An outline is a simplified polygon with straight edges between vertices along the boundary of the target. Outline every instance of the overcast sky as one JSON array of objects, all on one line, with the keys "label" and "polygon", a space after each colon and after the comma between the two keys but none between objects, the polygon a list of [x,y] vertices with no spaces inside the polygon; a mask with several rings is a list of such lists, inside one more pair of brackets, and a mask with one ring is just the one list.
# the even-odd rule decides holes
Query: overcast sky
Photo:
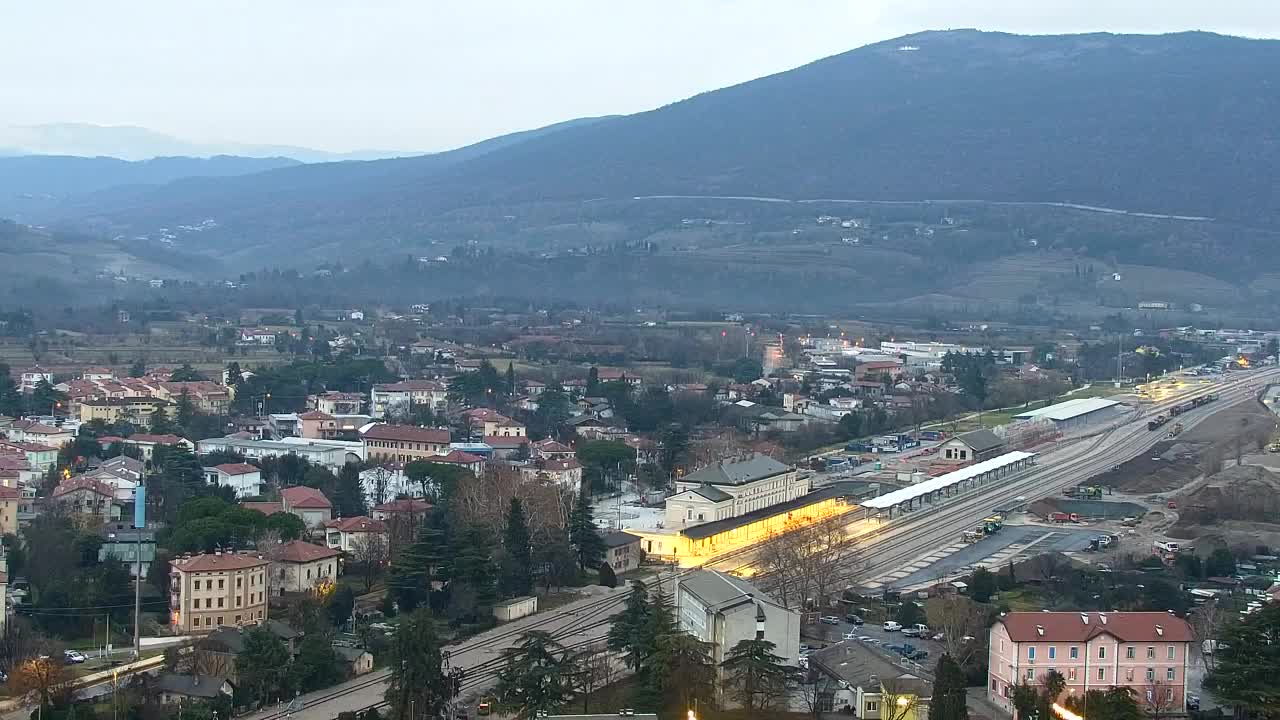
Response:
[{"label": "overcast sky", "polygon": [[67,122],[141,126],[193,140],[293,144],[338,151],[357,149],[440,150],[499,134],[581,116],[634,112],[785,69],[873,42],[920,30],[966,27],[1032,33],[1099,31],[1154,32],[1201,29],[1254,37],[1280,37],[1280,0],[629,0],[41,0],[3,3],[0,20],[0,124]]}]

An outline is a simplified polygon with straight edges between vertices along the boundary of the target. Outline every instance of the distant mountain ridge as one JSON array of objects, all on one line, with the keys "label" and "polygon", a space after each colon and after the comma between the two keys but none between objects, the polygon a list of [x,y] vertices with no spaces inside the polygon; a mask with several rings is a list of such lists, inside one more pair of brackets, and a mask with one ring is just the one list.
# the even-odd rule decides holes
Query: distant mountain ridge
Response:
[{"label": "distant mountain ridge", "polygon": [[425,154],[419,151],[363,150],[347,152],[331,152],[290,145],[269,145],[245,143],[207,143],[193,142],[138,126],[104,126],[85,123],[49,123],[23,126],[0,126],[0,154],[49,155],[65,155],[85,157],[108,157],[135,161],[177,156],[204,158],[219,156],[237,156],[257,158],[287,157],[302,162],[329,162],[347,160],[372,160]]}]

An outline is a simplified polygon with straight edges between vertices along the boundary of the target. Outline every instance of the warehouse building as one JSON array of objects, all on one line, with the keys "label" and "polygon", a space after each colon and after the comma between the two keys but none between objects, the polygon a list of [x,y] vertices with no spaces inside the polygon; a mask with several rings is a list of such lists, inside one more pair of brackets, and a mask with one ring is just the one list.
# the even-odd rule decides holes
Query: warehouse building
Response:
[{"label": "warehouse building", "polygon": [[1081,398],[1022,413],[1011,417],[1015,422],[1044,420],[1052,422],[1059,431],[1068,431],[1114,419],[1124,412],[1125,406],[1116,401],[1103,398]]}]

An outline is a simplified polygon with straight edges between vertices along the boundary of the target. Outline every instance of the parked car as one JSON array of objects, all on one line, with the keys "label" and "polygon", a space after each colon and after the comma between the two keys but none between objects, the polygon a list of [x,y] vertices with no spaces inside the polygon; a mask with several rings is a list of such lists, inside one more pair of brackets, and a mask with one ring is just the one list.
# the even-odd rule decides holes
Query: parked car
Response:
[{"label": "parked car", "polygon": [[860,626],[864,624],[864,619],[860,616],[856,614],[848,614],[845,618],[846,622],[848,622],[856,626]]},{"label": "parked car", "polygon": [[1196,711],[1200,710],[1200,697],[1195,694],[1188,693],[1186,696],[1186,710],[1191,711]]},{"label": "parked car", "polygon": [[840,625],[840,618],[837,616],[823,616],[819,619],[822,623],[832,625]]},{"label": "parked car", "polygon": [[883,631],[888,632],[897,632],[902,630],[902,625],[895,621],[885,621],[882,627]]},{"label": "parked car", "polygon": [[929,634],[929,628],[923,624],[916,624],[902,630],[904,636],[909,637],[927,637]]},{"label": "parked car", "polygon": [[845,640],[855,640],[859,638],[856,632],[851,630],[843,634],[842,637]]},{"label": "parked car", "polygon": [[87,661],[88,657],[79,651],[71,650],[66,650],[63,655],[64,657],[64,661],[68,664],[79,664]]},{"label": "parked car", "polygon": [[905,650],[905,646],[898,644],[887,644],[883,646],[886,650],[888,650],[898,654],[902,654]]}]

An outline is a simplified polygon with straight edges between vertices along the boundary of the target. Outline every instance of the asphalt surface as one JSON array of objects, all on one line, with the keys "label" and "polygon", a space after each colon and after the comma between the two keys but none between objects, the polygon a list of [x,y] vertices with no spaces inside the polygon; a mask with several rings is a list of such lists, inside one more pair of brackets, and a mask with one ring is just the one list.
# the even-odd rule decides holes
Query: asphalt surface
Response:
[{"label": "asphalt surface", "polygon": [[1064,529],[1026,525],[1006,525],[1000,532],[973,544],[955,543],[939,549],[940,558],[935,561],[927,560],[935,555],[930,555],[891,574],[891,582],[880,581],[884,584],[903,589],[932,584],[939,578],[966,573],[979,565],[998,568],[1023,553],[1069,552],[1084,550],[1098,533],[1086,530]]}]

